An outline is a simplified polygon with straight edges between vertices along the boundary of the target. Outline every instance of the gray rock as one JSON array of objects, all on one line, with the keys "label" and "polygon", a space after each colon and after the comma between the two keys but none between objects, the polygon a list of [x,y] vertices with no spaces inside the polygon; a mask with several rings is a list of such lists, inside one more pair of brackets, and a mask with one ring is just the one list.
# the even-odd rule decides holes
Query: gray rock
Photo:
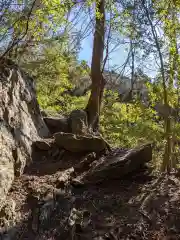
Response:
[{"label": "gray rock", "polygon": [[64,117],[60,117],[56,116],[52,117],[44,117],[43,119],[51,133],[53,134],[58,132],[71,133],[79,135],[85,135],[88,133],[88,129],[87,114],[84,110],[73,110],[70,114],[68,118]]},{"label": "gray rock", "polygon": [[10,229],[9,228],[15,224],[16,216],[17,214],[15,210],[16,206],[16,204],[14,200],[12,199],[8,199],[3,207],[0,212],[0,223],[1,227],[3,225],[6,231]]},{"label": "gray rock", "polygon": [[83,110],[74,110],[70,113],[69,118],[69,124],[71,128],[71,133],[75,134],[82,135],[86,134],[88,131],[88,130],[87,113]]},{"label": "gray rock", "polygon": [[6,64],[5,66],[1,66],[0,79],[0,149],[0,210],[2,206],[4,201],[13,181],[15,174],[18,175],[22,174],[25,166],[26,165],[31,162],[32,147],[31,149],[32,142],[36,141],[40,138],[46,137],[49,135],[49,131],[41,117],[39,106],[36,99],[36,94],[34,84],[31,78],[27,74],[22,71],[16,66],[11,64],[11,65]]},{"label": "gray rock", "polygon": [[57,132],[68,132],[70,131],[69,127],[68,120],[67,118],[49,117],[44,117],[44,119],[43,117],[44,121],[48,128],[51,133],[53,134]]},{"label": "gray rock", "polygon": [[166,118],[170,117],[177,118],[178,116],[178,109],[175,109],[168,105],[162,104],[163,103],[158,103],[156,104],[155,104],[154,108],[157,112],[159,115],[160,116]]},{"label": "gray rock", "polygon": [[35,142],[35,144],[38,149],[48,151],[51,147],[51,142],[50,142],[43,140],[39,140]]},{"label": "gray rock", "polygon": [[68,183],[71,178],[71,176],[74,172],[74,168],[72,168],[74,167],[70,168],[66,170],[63,172],[62,173],[58,179],[57,180],[56,184],[58,187],[59,188],[63,187],[68,184]]},{"label": "gray rock", "polygon": [[[128,174],[132,174],[139,171],[140,169],[144,167],[145,163],[150,162],[152,159],[152,144],[146,144],[126,151],[123,155],[121,154],[115,156],[111,156],[103,157],[96,162],[96,165],[93,165],[85,175],[83,175],[83,178],[78,179],[77,177],[76,181],[78,182],[78,181],[82,183],[95,183],[100,182],[104,180],[111,179],[119,179],[123,177]],[[75,180],[72,181],[75,182]]]},{"label": "gray rock", "polygon": [[107,145],[105,141],[100,137],[96,136],[91,136],[75,135],[70,133],[66,133],[61,132],[54,134],[55,141],[58,146],[63,148],[69,151],[74,152],[99,152],[103,151],[106,147]]}]

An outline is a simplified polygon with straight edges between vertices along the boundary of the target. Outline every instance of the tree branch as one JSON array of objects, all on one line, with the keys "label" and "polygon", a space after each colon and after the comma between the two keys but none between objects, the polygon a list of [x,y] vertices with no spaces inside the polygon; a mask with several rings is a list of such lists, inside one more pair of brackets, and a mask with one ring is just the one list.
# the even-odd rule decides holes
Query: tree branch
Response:
[{"label": "tree branch", "polygon": [[34,2],[32,4],[30,11],[28,12],[26,26],[25,32],[21,37],[14,41],[13,42],[0,57],[0,59],[4,58],[19,42],[23,40],[23,38],[27,35],[29,28],[29,21],[34,7],[36,2],[36,0],[34,0]]}]

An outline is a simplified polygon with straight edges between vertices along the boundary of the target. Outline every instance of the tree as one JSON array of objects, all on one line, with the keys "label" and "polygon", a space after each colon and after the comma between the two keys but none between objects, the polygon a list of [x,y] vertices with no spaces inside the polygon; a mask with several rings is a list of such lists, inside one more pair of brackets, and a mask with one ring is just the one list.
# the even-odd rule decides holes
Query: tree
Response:
[{"label": "tree", "polygon": [[[109,59],[111,52],[111,41],[114,49],[121,44],[128,45],[128,55],[126,60],[122,66],[114,69],[116,73],[120,69],[119,76],[123,76],[125,71],[128,70],[131,77],[131,90],[137,78],[147,79],[147,84],[152,85],[149,87],[150,105],[146,111],[148,115],[144,117],[138,115],[143,113],[139,110],[136,115],[134,109],[140,109],[146,108],[138,99],[132,101],[132,105],[120,104],[126,111],[126,116],[112,112],[112,108],[119,112],[121,106],[115,107],[111,97],[109,97],[107,106],[102,110],[103,120],[108,111],[114,118],[118,117],[126,120],[119,121],[123,127],[129,128],[128,133],[133,132],[131,126],[135,121],[146,120],[142,127],[143,131],[139,131],[142,135],[147,123],[147,130],[152,129],[155,136],[154,129],[159,128],[158,142],[162,133],[161,141],[164,148],[164,158],[162,166],[162,171],[169,171],[172,166],[172,145],[171,138],[175,128],[179,126],[179,122],[173,122],[171,118],[167,116],[164,119],[164,132],[162,131],[162,122],[156,121],[156,113],[153,108],[156,102],[162,103],[168,107],[179,107],[179,102],[180,71],[178,42],[179,36],[179,2],[174,0],[169,1],[165,0],[157,1],[133,0],[123,0],[107,1],[103,0],[77,1],[61,1],[60,3],[55,0],[50,1],[45,1],[40,5],[37,4],[38,0],[34,1],[30,0],[23,3],[22,7],[17,6],[15,11],[10,2],[11,1],[5,0],[3,15],[0,20],[4,25],[0,33],[3,41],[1,55],[8,54],[13,58],[20,63],[22,62],[25,68],[36,74],[38,86],[38,89],[43,86],[43,90],[38,92],[39,99],[44,108],[55,108],[58,112],[60,104],[62,111],[69,112],[75,108],[83,108],[87,112],[89,129],[94,132],[99,130],[99,120],[102,106],[102,102],[105,83],[102,73]],[[65,48],[70,49],[73,45],[69,40],[72,32],[69,27],[74,25],[69,23],[69,12],[77,9],[77,15],[82,12],[90,15],[90,22],[93,27],[88,23],[85,27],[85,32],[93,30],[94,34],[92,59],[91,68],[91,88],[89,100],[87,94],[84,95],[84,104],[69,106],[67,102],[72,103],[73,96],[66,98],[66,90],[70,91],[73,83],[81,85],[79,78],[86,72],[90,72],[85,62],[79,63],[77,59],[78,48],[71,50],[64,51]],[[147,62],[152,62],[152,57],[155,59],[153,63],[157,62],[157,67],[160,71],[156,75],[157,84],[153,85],[144,73],[148,69]],[[81,45],[82,36],[79,32],[79,37],[74,45]],[[92,17],[92,13],[95,5],[95,18]],[[126,131],[122,131],[124,139]],[[152,90],[158,88],[158,93]],[[125,126],[124,122],[129,122],[129,124]],[[160,28],[161,34],[157,33]],[[8,40],[6,45],[4,39]],[[104,51],[106,56],[102,56]],[[129,79],[127,75],[124,79]],[[113,82],[118,83],[117,79]]]},{"label": "tree", "polygon": [[66,22],[66,14],[70,6],[61,2],[58,7],[56,0],[49,1],[33,0],[22,1],[24,0],[17,1],[13,1],[5,0],[1,5],[1,11],[0,24],[1,22],[0,41],[2,46],[1,49],[1,58],[8,56],[16,58],[17,57],[28,51],[29,48],[36,46],[44,40],[53,35],[57,28],[62,27]]},{"label": "tree", "polygon": [[95,131],[99,130],[98,129],[99,117],[101,104],[103,93],[105,82],[101,71],[103,58],[104,45],[105,25],[105,0],[101,0],[96,2],[96,20],[94,36],[93,51],[92,57],[91,72],[92,85],[91,86],[91,93],[86,109],[88,116],[88,122],[89,128]]},{"label": "tree", "polygon": [[77,59],[77,54],[74,50],[70,51],[68,46],[70,41],[69,37],[65,38],[60,38],[55,38],[49,39],[40,44],[40,45],[30,49],[19,61],[19,65],[32,76],[33,76],[36,82],[37,91],[39,104],[43,110],[54,111],[65,114],[71,110],[74,103],[77,100],[68,95],[68,91],[72,91],[75,87],[77,75],[80,78],[81,75],[85,74],[85,62],[79,62]]}]

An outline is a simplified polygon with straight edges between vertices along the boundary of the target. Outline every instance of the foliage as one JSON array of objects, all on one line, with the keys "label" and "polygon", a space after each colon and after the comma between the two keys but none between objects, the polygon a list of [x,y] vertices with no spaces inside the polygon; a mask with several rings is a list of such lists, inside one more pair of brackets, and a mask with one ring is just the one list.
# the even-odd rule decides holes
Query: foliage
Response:
[{"label": "foliage", "polygon": [[[136,78],[136,74],[138,71],[138,76],[145,80],[148,91],[148,105],[144,103],[137,98],[130,103],[123,103],[118,100],[118,93],[110,91],[105,91],[104,96],[102,110],[100,119],[101,123],[101,132],[113,146],[131,147],[143,142],[151,141],[155,143],[156,149],[155,157],[157,158],[156,165],[159,165],[159,155],[162,161],[164,150],[164,157],[163,170],[168,170],[176,165],[174,158],[177,154],[177,146],[176,142],[180,135],[180,131],[179,116],[173,119],[171,116],[159,117],[154,108],[157,102],[176,109],[180,109],[180,103],[179,91],[180,81],[180,57],[178,48],[180,33],[179,15],[180,7],[179,1],[160,0],[148,1],[136,0],[132,1],[128,0],[123,0],[119,1],[106,1],[105,5],[107,18],[105,24],[107,42],[103,45],[106,52],[105,62],[108,58],[109,40],[115,41],[114,45],[120,46],[119,39],[122,39],[129,44],[128,51],[128,57],[121,70],[121,74],[130,63],[131,77],[131,84]],[[86,107],[90,95],[89,91],[85,96],[77,97],[69,95],[68,92],[81,84],[80,77],[90,74],[90,69],[85,61],[77,62],[79,46],[77,42],[81,42],[81,35],[78,36],[78,41],[72,41],[72,31],[69,29],[74,25],[68,19],[71,10],[76,9],[86,9],[89,13],[94,10],[94,20],[91,15],[91,22],[103,20],[103,15],[98,9],[100,1],[79,1],[79,4],[69,0],[64,1],[50,0],[34,1],[30,0],[26,1],[13,1],[5,0],[0,5],[1,12],[0,17],[1,29],[0,27],[1,56],[8,55],[17,62],[36,79],[38,100],[42,109],[51,110],[55,112],[67,114],[74,109]],[[158,72],[153,82],[143,72],[143,67],[147,64],[146,59],[150,64],[154,58],[153,64],[157,62]],[[101,78],[96,76],[96,82]],[[97,68],[97,63],[93,65]],[[98,36],[98,30],[97,32],[96,41]],[[87,29],[91,25],[87,25]]]},{"label": "foliage", "polygon": [[21,62],[21,66],[27,70],[36,80],[38,100],[42,109],[53,110],[62,113],[66,113],[70,111],[76,103],[82,106],[81,99],[69,96],[66,91],[74,88],[77,80],[77,75],[79,78],[88,72],[85,61],[78,62],[76,58],[76,53],[72,52],[73,53],[67,52],[66,44],[68,44],[68,39],[64,40],[65,39],[56,40],[52,39],[46,43],[42,44],[40,49],[33,49],[36,54],[36,58],[31,60],[33,52],[31,52],[30,59],[28,59],[28,55],[26,55],[26,61]]},{"label": "foliage", "polygon": [[10,56],[14,56],[23,55],[24,51],[28,50],[29,46],[37,46],[43,40],[57,31],[58,28],[62,26],[67,22],[65,17],[69,6],[61,1],[60,4],[57,0],[48,1],[44,0],[40,1],[34,0],[23,1],[23,0],[18,1],[14,1],[4,0],[1,5],[1,15],[0,22],[1,20],[0,39],[2,48],[1,49],[2,56],[9,54]]},{"label": "foliage", "polygon": [[112,95],[104,106],[102,115],[101,119],[102,123],[102,129],[104,133],[107,137],[110,142],[114,145],[120,145],[126,147],[131,147],[136,145],[140,142],[153,141],[157,141],[161,139],[163,127],[162,129],[162,123],[157,123],[151,119],[155,116],[153,109],[148,108],[139,102],[129,103],[121,103],[116,101],[112,102]]}]

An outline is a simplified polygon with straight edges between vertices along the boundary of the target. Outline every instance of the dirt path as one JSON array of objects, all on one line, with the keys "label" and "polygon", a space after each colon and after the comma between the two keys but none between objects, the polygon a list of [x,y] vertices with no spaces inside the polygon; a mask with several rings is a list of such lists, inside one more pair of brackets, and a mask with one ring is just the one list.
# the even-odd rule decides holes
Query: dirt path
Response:
[{"label": "dirt path", "polygon": [[[63,152],[58,152],[56,158],[50,158],[40,152],[36,157],[35,163],[27,170],[24,175],[16,179],[8,196],[6,207],[6,217],[1,220],[2,231],[1,235],[1,239],[11,239],[15,240],[28,239],[42,240],[45,239],[52,240],[56,239],[65,240],[89,240],[94,239],[99,240],[110,239],[114,240],[125,239],[150,239],[161,240],[180,239],[180,180],[172,174],[169,176],[164,176],[158,179],[151,177],[144,172],[140,172],[134,176],[128,176],[122,180],[113,180],[94,185],[74,187],[69,183],[72,176],[72,168],[79,161],[80,156],[71,156]],[[60,155],[63,160],[59,161],[58,159]],[[7,229],[8,223],[10,227]]]}]

